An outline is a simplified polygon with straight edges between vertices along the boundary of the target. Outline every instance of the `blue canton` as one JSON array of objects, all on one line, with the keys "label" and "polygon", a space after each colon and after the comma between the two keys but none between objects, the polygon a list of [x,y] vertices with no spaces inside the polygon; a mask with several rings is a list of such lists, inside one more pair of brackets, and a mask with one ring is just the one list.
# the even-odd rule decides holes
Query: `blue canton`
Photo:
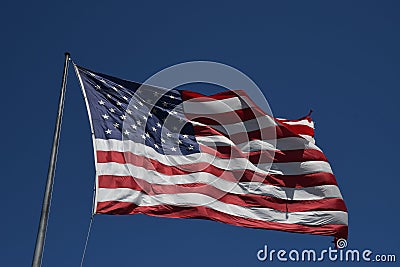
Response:
[{"label": "blue canton", "polygon": [[186,155],[200,152],[199,146],[194,135],[194,129],[192,124],[185,118],[183,108],[181,94],[177,89],[169,90],[161,88],[144,85],[137,83],[120,79],[103,74],[93,72],[81,67],[77,67],[81,81],[85,91],[90,111],[95,138],[100,139],[133,140],[133,142],[140,143],[152,148],[160,154],[171,155]]}]

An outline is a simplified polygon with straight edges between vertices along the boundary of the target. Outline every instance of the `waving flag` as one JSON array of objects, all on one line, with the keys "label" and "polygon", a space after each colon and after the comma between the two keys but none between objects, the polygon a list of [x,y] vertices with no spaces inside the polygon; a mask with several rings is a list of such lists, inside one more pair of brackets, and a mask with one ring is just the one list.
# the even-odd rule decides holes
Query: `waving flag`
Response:
[{"label": "waving flag", "polygon": [[98,214],[144,214],[163,217],[208,219],[239,226],[332,236],[339,238],[347,238],[347,209],[328,161],[314,141],[314,125],[309,115],[298,120],[276,119],[265,113],[241,90],[224,92],[209,96],[185,90],[169,90],[136,83],[94,72],[75,65],[85,99],[93,134],[96,174],[96,191],[94,212]]}]

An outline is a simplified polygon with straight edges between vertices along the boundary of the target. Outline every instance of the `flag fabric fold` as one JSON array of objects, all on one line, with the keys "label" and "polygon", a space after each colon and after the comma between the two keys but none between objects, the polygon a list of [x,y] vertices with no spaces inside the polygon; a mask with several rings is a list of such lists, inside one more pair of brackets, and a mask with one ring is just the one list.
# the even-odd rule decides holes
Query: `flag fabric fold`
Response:
[{"label": "flag fabric fold", "polygon": [[330,164],[320,148],[316,146],[314,138],[314,123],[309,115],[296,120],[274,118],[260,109],[243,90],[228,91],[208,96],[185,90],[169,90],[128,81],[92,71],[75,65],[75,69],[85,98],[93,135],[96,175],[95,214],[140,214],[176,218],[196,218],[212,220],[239,226],[332,236],[339,238],[347,238],[348,226],[348,213]]}]

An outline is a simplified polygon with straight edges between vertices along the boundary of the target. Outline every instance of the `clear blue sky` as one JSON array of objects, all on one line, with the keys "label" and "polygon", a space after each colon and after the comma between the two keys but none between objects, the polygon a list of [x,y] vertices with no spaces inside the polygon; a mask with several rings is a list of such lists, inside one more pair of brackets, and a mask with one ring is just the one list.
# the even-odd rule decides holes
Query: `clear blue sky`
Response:
[{"label": "clear blue sky", "polygon": [[[72,1],[8,1],[1,6],[1,53],[2,99],[0,107],[2,122],[2,181],[0,233],[1,238],[0,261],[2,266],[30,266],[36,237],[51,145],[65,50],[69,50],[75,62],[93,70],[136,81],[143,81],[156,72],[170,65],[191,60],[209,60],[225,63],[241,70],[256,82],[268,99],[274,114],[281,117],[296,118],[305,115],[310,108],[314,109],[317,142],[329,158],[349,210],[349,247],[362,249],[368,248],[376,252],[396,254],[399,261],[399,195],[398,154],[400,67],[400,3],[394,1],[264,1],[267,3],[199,1],[195,3],[166,1],[147,3],[143,1]],[[272,263],[256,261],[256,252],[266,243],[272,248],[327,248],[333,238],[244,228],[203,220],[168,219],[137,215],[120,217],[99,215],[95,219],[84,266],[265,266]],[[43,266],[79,266],[90,215],[94,174],[93,155],[88,119],[77,80],[71,68],[68,83],[58,161]],[[299,266],[303,264],[280,263],[281,266]],[[396,264],[381,264],[388,267]]]}]

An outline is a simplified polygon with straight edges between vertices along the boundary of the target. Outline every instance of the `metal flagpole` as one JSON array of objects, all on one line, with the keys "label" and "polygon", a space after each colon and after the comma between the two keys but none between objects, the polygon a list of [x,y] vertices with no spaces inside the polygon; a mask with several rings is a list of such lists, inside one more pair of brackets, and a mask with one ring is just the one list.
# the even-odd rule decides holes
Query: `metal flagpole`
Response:
[{"label": "metal flagpole", "polygon": [[46,186],[43,200],[42,204],[42,208],[40,222],[38,229],[35,249],[33,258],[32,263],[32,267],[40,267],[41,265],[44,245],[47,226],[49,212],[54,178],[58,147],[64,103],[66,87],[67,79],[68,67],[70,58],[70,54],[67,52],[65,52],[65,57],[63,75],[60,95],[57,115],[54,133],[53,142],[50,159],[47,178]]}]

